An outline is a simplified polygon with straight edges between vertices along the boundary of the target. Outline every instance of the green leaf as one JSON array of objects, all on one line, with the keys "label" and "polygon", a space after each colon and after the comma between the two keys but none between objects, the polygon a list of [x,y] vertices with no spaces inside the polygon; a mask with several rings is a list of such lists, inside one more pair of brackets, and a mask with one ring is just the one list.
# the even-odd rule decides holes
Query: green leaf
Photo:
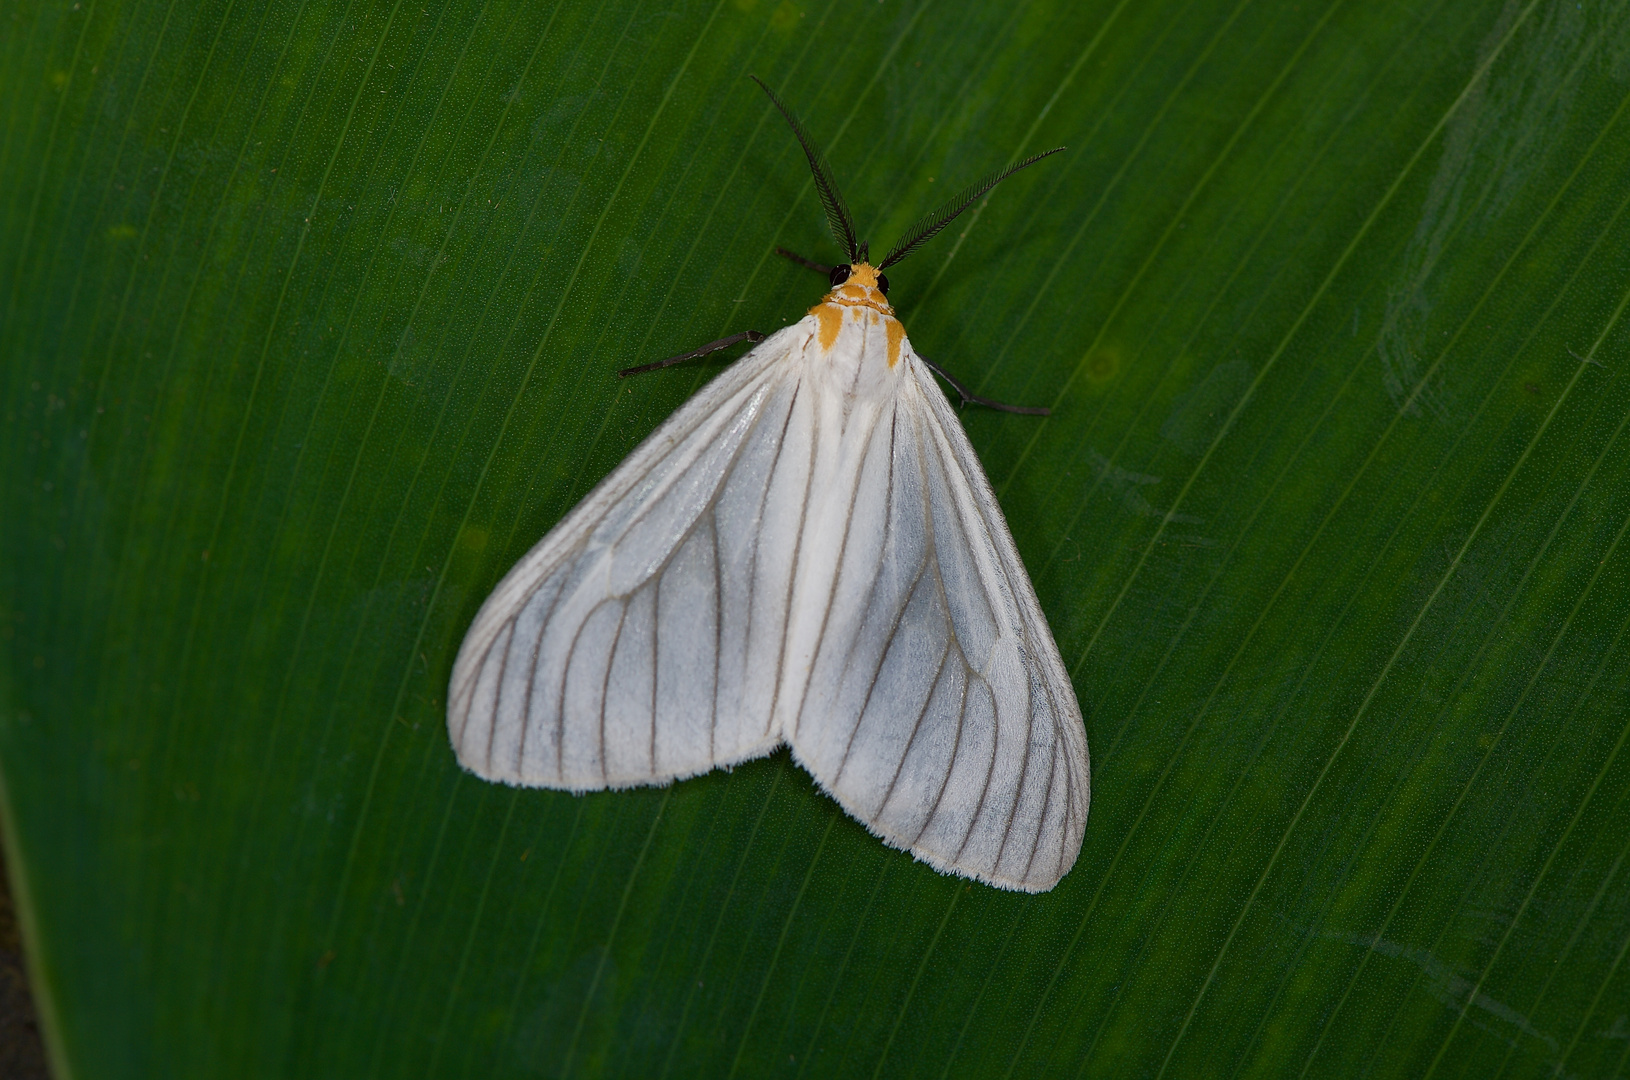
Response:
[{"label": "green leaf", "polygon": [[[1630,1056],[1630,379],[1630,8],[1616,2],[955,2],[951,0],[536,3],[519,0],[13,0],[0,7],[0,736],[6,850],[60,1076],[1618,1076]],[[800,317],[824,284],[772,248],[835,257],[800,149],[747,74],[758,73],[806,118],[876,251],[961,185],[1042,148],[1069,149],[1010,180],[890,276],[914,345],[986,396],[1055,408],[1049,420],[969,410],[962,417],[996,487],[1086,710],[1095,792],[1080,862],[1054,891],[1025,897],[942,876],[866,835],[785,754],[663,788],[581,795],[499,788],[460,772],[443,731],[443,692],[462,633],[495,580],[719,365],[711,362],[619,382],[615,370]]]}]

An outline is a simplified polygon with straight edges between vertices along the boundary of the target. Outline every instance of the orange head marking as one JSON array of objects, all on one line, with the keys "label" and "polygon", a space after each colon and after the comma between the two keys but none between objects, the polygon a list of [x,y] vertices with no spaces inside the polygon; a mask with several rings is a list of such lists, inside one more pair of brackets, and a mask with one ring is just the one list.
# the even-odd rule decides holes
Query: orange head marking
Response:
[{"label": "orange head marking", "polygon": [[845,267],[841,266],[833,268],[831,277],[833,286],[822,302],[844,306],[864,306],[883,314],[892,314],[892,308],[888,303],[886,297],[888,286],[887,278],[867,262],[861,261]]}]

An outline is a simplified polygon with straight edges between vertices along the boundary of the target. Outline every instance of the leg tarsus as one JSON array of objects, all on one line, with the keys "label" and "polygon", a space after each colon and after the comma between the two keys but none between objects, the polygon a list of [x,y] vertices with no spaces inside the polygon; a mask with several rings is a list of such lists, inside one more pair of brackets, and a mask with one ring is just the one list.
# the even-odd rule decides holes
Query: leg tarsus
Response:
[{"label": "leg tarsus", "polygon": [[775,253],[806,268],[825,275],[830,275],[832,267],[818,263],[788,250],[778,245],[774,249]]},{"label": "leg tarsus", "polygon": [[1050,409],[1043,407],[1030,407],[1010,405],[981,397],[972,393],[956,379],[936,364],[917,354],[932,371],[947,382],[961,397],[963,406],[974,404],[1009,413],[1038,416],[1050,416]]},{"label": "leg tarsus", "polygon": [[697,349],[662,360],[623,369],[618,372],[619,377],[624,378],[671,366],[688,360],[702,357],[719,350],[727,348],[745,340],[756,344],[764,339],[766,335],[756,330],[749,330],[711,342]]}]

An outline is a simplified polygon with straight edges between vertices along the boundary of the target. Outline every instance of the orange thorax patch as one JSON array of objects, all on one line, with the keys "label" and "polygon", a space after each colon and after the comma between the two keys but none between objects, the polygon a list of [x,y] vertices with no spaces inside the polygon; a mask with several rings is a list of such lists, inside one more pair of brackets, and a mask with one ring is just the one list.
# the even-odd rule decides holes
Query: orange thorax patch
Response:
[{"label": "orange thorax patch", "polygon": [[863,262],[851,265],[849,278],[828,292],[821,302],[808,310],[818,321],[818,341],[823,349],[829,349],[835,344],[841,328],[844,308],[864,307],[871,310],[874,324],[880,315],[884,320],[888,344],[888,363],[891,368],[898,362],[900,344],[904,337],[904,326],[893,316],[893,312],[878,284],[878,272],[868,264]]}]

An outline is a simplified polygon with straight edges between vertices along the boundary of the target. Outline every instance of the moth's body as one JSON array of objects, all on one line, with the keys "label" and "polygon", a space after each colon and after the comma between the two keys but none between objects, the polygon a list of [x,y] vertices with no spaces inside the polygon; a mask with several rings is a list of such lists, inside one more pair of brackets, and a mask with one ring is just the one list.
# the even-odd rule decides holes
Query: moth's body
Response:
[{"label": "moth's body", "polygon": [[872,439],[892,413],[899,395],[912,393],[910,354],[903,327],[875,283],[872,268],[862,263],[852,269],[849,281],[832,289],[804,318],[781,333],[792,335],[787,362],[802,368],[801,385],[805,390],[791,406],[789,430],[808,429],[813,450],[810,466],[809,498],[803,507],[774,508],[790,517],[780,525],[798,534],[798,567],[791,584],[792,600],[772,726],[778,739],[795,735],[829,607],[819,599],[834,592],[838,565],[853,512],[853,494]]},{"label": "moth's body", "polygon": [[831,273],[832,288],[801,320],[768,337],[688,401],[511,569],[478,613],[460,650],[449,689],[449,733],[461,763],[487,780],[580,791],[667,782],[767,754],[783,744],[850,813],[878,835],[940,869],[1027,892],[1050,888],[1076,860],[1090,794],[1085,736],[1072,688],[992,492],[958,420],[886,299],[887,281],[862,254]]}]

